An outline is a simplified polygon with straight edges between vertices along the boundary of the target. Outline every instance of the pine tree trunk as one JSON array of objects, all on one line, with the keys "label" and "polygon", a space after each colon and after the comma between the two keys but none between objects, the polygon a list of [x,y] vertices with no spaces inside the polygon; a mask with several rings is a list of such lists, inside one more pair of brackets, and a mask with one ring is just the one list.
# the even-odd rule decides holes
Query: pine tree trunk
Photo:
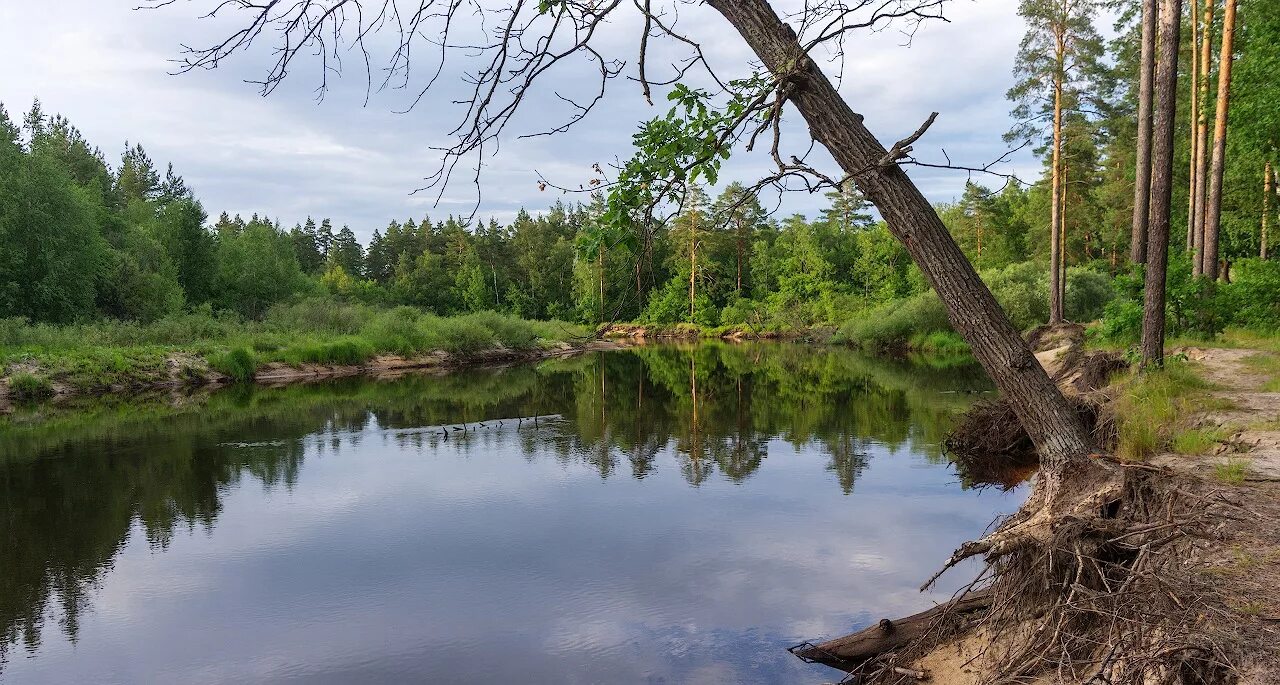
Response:
[{"label": "pine tree trunk", "polygon": [[696,231],[697,223],[697,212],[691,212],[690,219],[690,270],[689,293],[690,317],[689,322],[694,324],[695,316],[695,282],[697,263]]},{"label": "pine tree trunk", "polygon": [[1065,308],[1067,281],[1067,263],[1066,212],[1069,187],[1068,180],[1069,165],[1063,161],[1061,175],[1062,198],[1059,216],[1060,227],[1059,234],[1059,259],[1058,298],[1059,306],[1062,311],[1060,317],[1065,320]]},{"label": "pine tree trunk", "polygon": [[1159,27],[1159,51],[1155,84],[1152,148],[1152,189],[1145,284],[1144,312],[1141,348],[1143,369],[1160,368],[1164,361],[1165,307],[1165,288],[1170,224],[1174,127],[1176,114],[1178,45],[1180,38],[1181,0],[1161,0]]},{"label": "pine tree trunk", "polygon": [[1198,117],[1196,124],[1197,140],[1195,187],[1193,193],[1195,208],[1193,236],[1193,275],[1197,277],[1203,274],[1204,256],[1204,234],[1205,200],[1207,183],[1208,139],[1207,105],[1211,55],[1211,42],[1215,0],[1204,0],[1203,22],[1201,28],[1201,38],[1198,81],[1199,100]]},{"label": "pine tree trunk", "polygon": [[1051,168],[1050,283],[1050,324],[1057,324],[1063,322],[1063,310],[1060,292],[1060,265],[1062,261],[1061,227],[1062,223],[1061,201],[1062,195],[1061,161],[1062,131],[1062,75],[1065,51],[1062,34],[1059,33],[1057,44],[1057,68],[1054,74],[1054,99]]},{"label": "pine tree trunk", "polygon": [[1198,9],[1193,0],[1189,7],[1188,16],[1191,32],[1191,43],[1189,52],[1191,58],[1189,96],[1190,101],[1189,124],[1189,164],[1188,215],[1186,233],[1185,251],[1194,254],[1194,241],[1195,219],[1198,208],[1196,193],[1197,173],[1199,161],[1198,134],[1197,124],[1199,117],[1199,80],[1198,76],[1199,18]]},{"label": "pine tree trunk", "polygon": [[1131,230],[1131,262],[1142,263],[1146,261],[1146,237],[1149,214],[1151,159],[1151,118],[1152,83],[1155,67],[1154,63],[1156,20],[1156,9],[1155,0],[1143,0],[1142,18],[1137,140],[1135,171],[1134,207]]},{"label": "pine tree trunk", "polygon": [[1221,222],[1222,191],[1225,161],[1225,150],[1230,97],[1230,87],[1233,58],[1237,0],[1225,0],[1225,10],[1220,55],[1214,133],[1214,144],[1210,169],[1209,192],[1206,209],[1204,247],[1203,276],[1216,280],[1219,275],[1219,241]]},{"label": "pine tree trunk", "polygon": [[736,276],[736,291],[739,297],[742,295],[742,278],[743,264],[744,242],[741,221],[737,222],[737,262],[736,267],[737,271]]},{"label": "pine tree trunk", "polygon": [[891,233],[902,243],[948,311],[948,317],[1011,406],[1041,454],[1041,463],[1051,480],[1060,476],[1069,464],[1086,462],[1092,440],[1069,404],[1043,370],[928,201],[900,167],[885,158],[887,152],[801,46],[793,29],[781,20],[766,0],[707,0],[734,27],[773,75],[787,78],[792,89],[789,98],[806,121],[814,140],[822,144],[883,216]]},{"label": "pine tree trunk", "polygon": [[1270,203],[1273,192],[1273,168],[1271,162],[1267,161],[1264,166],[1264,181],[1263,204],[1260,232],[1260,258],[1265,260],[1268,256],[1268,225],[1270,210]]}]

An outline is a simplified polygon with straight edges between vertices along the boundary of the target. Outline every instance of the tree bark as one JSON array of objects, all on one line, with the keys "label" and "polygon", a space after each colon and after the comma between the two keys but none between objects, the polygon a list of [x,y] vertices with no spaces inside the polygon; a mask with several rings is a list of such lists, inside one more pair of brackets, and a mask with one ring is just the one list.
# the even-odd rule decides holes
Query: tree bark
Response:
[{"label": "tree bark", "polygon": [[691,213],[690,218],[690,272],[689,291],[690,317],[689,322],[694,324],[695,318],[695,284],[697,265],[697,245],[696,241],[697,215],[696,211]]},{"label": "tree bark", "polygon": [[1193,195],[1195,207],[1193,235],[1193,275],[1198,277],[1203,274],[1205,200],[1207,176],[1208,129],[1207,116],[1208,88],[1210,70],[1212,29],[1215,0],[1204,0],[1203,22],[1201,28],[1201,38],[1198,81],[1197,87],[1199,94],[1198,120],[1195,124],[1197,133],[1196,148],[1196,158],[1197,162]]},{"label": "tree bark", "polygon": [[1157,14],[1155,0],[1143,0],[1142,17],[1140,69],[1138,104],[1138,120],[1135,171],[1134,209],[1132,219],[1130,259],[1135,263],[1144,263],[1146,259],[1146,237],[1149,214],[1151,163],[1152,90],[1155,66],[1154,61],[1156,25]]},{"label": "tree bark", "polygon": [[1189,96],[1190,101],[1189,122],[1189,164],[1188,215],[1186,233],[1185,251],[1194,254],[1195,219],[1198,207],[1196,195],[1197,172],[1199,161],[1198,134],[1197,123],[1199,119],[1199,80],[1198,73],[1199,19],[1198,8],[1193,0],[1189,8],[1188,15],[1191,32],[1191,48],[1189,52],[1191,58]]},{"label": "tree bark", "polygon": [[921,636],[943,615],[958,617],[990,609],[993,599],[991,590],[980,590],[913,615],[898,619],[882,619],[876,624],[854,633],[811,646],[792,647],[792,652],[802,659],[844,670],[852,669],[861,663],[885,653],[899,649]]},{"label": "tree bark", "polygon": [[707,0],[733,26],[772,74],[787,80],[792,89],[789,98],[806,121],[813,139],[823,145],[869,200],[879,209],[891,233],[902,243],[946,308],[951,322],[1007,400],[1038,449],[1044,469],[1052,475],[1063,473],[1068,464],[1085,462],[1091,449],[1091,439],[1071,406],[1044,371],[927,200],[864,124],[862,116],[853,112],[815,62],[805,54],[792,28],[781,20],[766,0]]},{"label": "tree bark", "polygon": [[1057,28],[1055,55],[1057,67],[1054,73],[1054,99],[1051,167],[1050,286],[1050,324],[1057,324],[1063,322],[1063,307],[1060,285],[1060,266],[1062,262],[1062,246],[1061,233],[1063,221],[1062,212],[1062,173],[1061,169],[1063,76],[1065,57],[1064,25],[1060,24]]},{"label": "tree bark", "polygon": [[1059,218],[1059,267],[1058,290],[1058,300],[1061,311],[1060,318],[1065,321],[1065,309],[1067,282],[1067,252],[1066,219],[1067,199],[1069,187],[1069,166],[1064,160],[1061,166],[1061,182],[1062,194]]},{"label": "tree bark", "polygon": [[1217,95],[1214,132],[1214,139],[1205,221],[1204,256],[1202,274],[1209,279],[1217,279],[1219,274],[1218,249],[1221,221],[1222,191],[1225,160],[1225,151],[1230,98],[1230,87],[1234,50],[1234,41],[1237,0],[1225,0],[1223,32],[1220,51]]},{"label": "tree bark", "polygon": [[1141,347],[1143,369],[1160,368],[1164,362],[1165,308],[1165,288],[1170,222],[1174,126],[1176,114],[1178,45],[1180,37],[1181,0],[1161,0],[1159,24],[1159,52],[1155,82],[1156,93],[1153,122],[1151,223],[1148,235],[1147,266],[1145,276],[1144,314]]},{"label": "tree bark", "polygon": [[1270,210],[1271,195],[1273,194],[1273,168],[1271,162],[1267,161],[1264,166],[1264,181],[1263,204],[1260,232],[1260,258],[1265,260],[1268,256],[1268,225]]}]

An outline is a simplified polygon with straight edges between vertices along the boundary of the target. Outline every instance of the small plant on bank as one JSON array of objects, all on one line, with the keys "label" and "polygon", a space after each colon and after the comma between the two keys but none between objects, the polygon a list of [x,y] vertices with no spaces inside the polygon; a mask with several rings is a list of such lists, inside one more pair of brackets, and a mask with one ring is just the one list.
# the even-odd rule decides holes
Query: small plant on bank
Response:
[{"label": "small plant on bank", "polygon": [[1229,459],[1214,466],[1214,474],[1217,479],[1222,482],[1229,485],[1238,485],[1244,482],[1247,475],[1248,465],[1246,461],[1238,459]]},{"label": "small plant on bank", "polygon": [[51,382],[46,378],[25,372],[20,372],[11,376],[9,384],[10,394],[16,399],[23,401],[30,401],[44,399],[54,394],[54,389]]},{"label": "small plant on bank", "polygon": [[1186,455],[1196,455],[1208,453],[1212,448],[1226,437],[1225,431],[1217,427],[1187,429],[1175,432],[1170,442],[1170,447],[1174,453]]},{"label": "small plant on bank", "polygon": [[253,352],[243,347],[239,347],[224,353],[213,356],[209,361],[211,368],[230,377],[236,381],[241,382],[252,380],[256,371],[256,362]]}]

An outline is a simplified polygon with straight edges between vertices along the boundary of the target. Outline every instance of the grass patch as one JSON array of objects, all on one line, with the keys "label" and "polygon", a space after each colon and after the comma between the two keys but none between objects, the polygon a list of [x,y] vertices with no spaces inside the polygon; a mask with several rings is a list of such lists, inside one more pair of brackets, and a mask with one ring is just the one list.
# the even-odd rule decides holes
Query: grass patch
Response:
[{"label": "grass patch", "polygon": [[20,372],[15,374],[10,378],[9,389],[11,396],[18,400],[29,401],[43,399],[53,395],[54,391],[52,383],[46,378],[25,372]]},{"label": "grass patch", "polygon": [[1178,454],[1189,455],[1195,455],[1206,454],[1217,444],[1226,437],[1226,432],[1217,426],[1208,428],[1195,428],[1175,431],[1172,435],[1169,444],[1172,451]]},{"label": "grass patch", "polygon": [[1244,482],[1248,471],[1248,465],[1246,461],[1238,459],[1229,459],[1214,466],[1214,477],[1225,484],[1232,485],[1238,485]]},{"label": "grass patch", "polygon": [[253,352],[246,348],[240,347],[214,356],[209,359],[210,367],[217,371],[226,375],[237,381],[242,382],[252,380],[256,369],[256,362]]},{"label": "grass patch", "polygon": [[18,362],[38,364],[41,377],[76,390],[98,391],[145,386],[168,379],[167,359],[174,354],[203,358],[214,369],[238,381],[252,380],[257,367],[265,363],[359,365],[382,353],[409,357],[439,350],[465,355],[500,348],[518,350],[537,349],[558,341],[588,338],[590,333],[585,327],[558,321],[536,322],[492,311],[444,318],[413,307],[381,308],[333,299],[314,297],[272,307],[261,320],[245,320],[233,314],[216,313],[207,308],[170,317],[149,324],[109,321],[61,326],[29,323],[20,318],[0,318],[0,368]]},{"label": "grass patch", "polygon": [[1133,375],[1124,385],[1115,403],[1118,441],[1117,454],[1123,459],[1134,461],[1146,459],[1167,447],[1177,430],[1181,418],[1201,408],[1211,385],[1195,374],[1187,362],[1170,359],[1162,370]]},{"label": "grass patch", "polygon": [[335,341],[308,344],[287,348],[280,355],[281,360],[296,366],[306,363],[333,365],[359,365],[367,361],[375,355],[374,347],[363,339],[347,338]]}]

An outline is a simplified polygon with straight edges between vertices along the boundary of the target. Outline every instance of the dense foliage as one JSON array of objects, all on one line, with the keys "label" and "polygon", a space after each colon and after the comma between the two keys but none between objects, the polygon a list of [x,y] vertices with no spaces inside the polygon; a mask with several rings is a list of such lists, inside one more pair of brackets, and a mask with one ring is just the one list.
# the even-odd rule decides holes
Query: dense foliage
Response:
[{"label": "dense foliage", "polygon": [[[637,222],[632,206],[602,192],[534,214],[522,210],[510,223],[421,218],[392,221],[362,245],[351,228],[309,218],[288,229],[276,219],[222,215],[213,221],[171,164],[162,174],[140,144],[128,145],[114,167],[64,117],[46,115],[37,101],[18,125],[0,109],[0,318],[21,318],[32,324],[64,324],[103,320],[152,323],[197,310],[257,322],[279,304],[326,297],[385,310],[404,305],[439,316],[495,311],[527,319],[562,319],[591,324],[614,320],[770,329],[840,324],[848,340],[885,346],[929,338],[934,345],[951,345],[945,315],[910,259],[852,188],[828,194],[829,206],[816,217],[771,217],[744,186],[730,183],[713,198],[694,185],[667,222]],[[1123,12],[1117,39],[1107,45],[1097,35],[1084,2],[1063,26],[1089,49],[1077,54],[1063,121],[1061,205],[1066,318],[1089,321],[1106,313],[1102,333],[1117,340],[1132,340],[1140,313],[1141,285],[1127,261],[1132,203],[1137,32],[1134,12]],[[1258,260],[1264,212],[1262,169],[1276,155],[1275,65],[1280,63],[1280,25],[1260,0],[1243,0],[1239,57],[1233,88],[1238,115],[1230,119],[1221,245],[1229,282],[1216,285],[1193,280],[1183,258],[1185,217],[1175,212],[1168,306],[1174,334],[1212,334],[1230,325],[1272,329],[1280,325],[1280,278],[1273,262]],[[992,189],[970,181],[958,201],[937,207],[941,216],[1018,326],[1026,329],[1047,319],[1051,161],[1043,144],[1046,171],[1042,180]],[[1020,9],[1030,28],[1015,63],[1013,139],[1047,141],[1046,89],[1053,84],[1053,6],[1028,2]],[[641,129],[658,141],[676,140],[658,124],[682,117],[733,116],[707,110],[699,91],[676,90],[673,113]],[[1180,114],[1176,193],[1187,193],[1189,122]],[[658,156],[631,170],[640,186],[667,157]],[[667,155],[702,157],[692,138],[688,150],[660,147]],[[709,157],[700,177],[714,184],[720,163]],[[1181,100],[1189,100],[1191,79],[1182,80]],[[645,195],[636,202],[670,201]]]}]

